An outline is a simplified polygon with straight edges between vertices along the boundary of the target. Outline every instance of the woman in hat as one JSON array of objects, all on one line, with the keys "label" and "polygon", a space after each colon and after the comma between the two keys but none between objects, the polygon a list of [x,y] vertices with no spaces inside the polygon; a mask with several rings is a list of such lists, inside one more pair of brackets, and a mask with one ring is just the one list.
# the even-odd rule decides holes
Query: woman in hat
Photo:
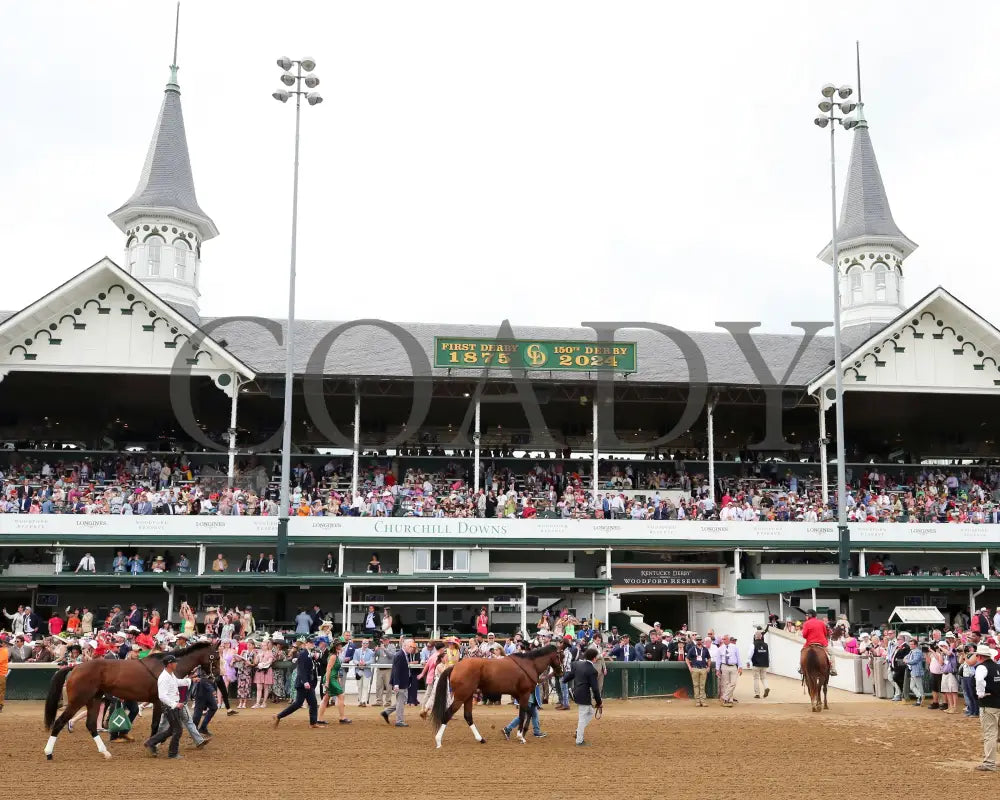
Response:
[{"label": "woman in hat", "polygon": [[340,655],[345,643],[343,639],[338,639],[332,642],[325,678],[326,691],[318,710],[318,724],[328,724],[322,721],[331,698],[335,698],[339,716],[339,724],[350,724],[351,720],[346,717],[344,695],[344,690],[340,682],[340,672],[342,668],[342,663]]},{"label": "woman in hat", "polygon": [[216,630],[219,618],[216,606],[207,606],[203,622],[205,635],[213,638],[216,634]]},{"label": "woman in hat", "polygon": [[265,638],[261,645],[261,649],[257,652],[255,664],[256,669],[253,680],[256,687],[256,702],[252,708],[266,708],[266,701],[274,682],[273,664],[275,659],[273,645],[270,638]]}]

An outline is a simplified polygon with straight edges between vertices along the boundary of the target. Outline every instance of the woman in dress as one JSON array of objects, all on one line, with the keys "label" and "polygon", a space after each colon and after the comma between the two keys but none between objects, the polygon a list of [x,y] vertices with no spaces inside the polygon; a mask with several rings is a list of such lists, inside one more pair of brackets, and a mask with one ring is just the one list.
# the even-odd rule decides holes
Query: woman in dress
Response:
[{"label": "woman in dress", "polygon": [[476,620],[476,633],[486,638],[488,632],[489,626],[487,610],[486,606],[483,606]]},{"label": "woman in dress", "polygon": [[238,709],[246,709],[248,700],[251,694],[251,688],[253,681],[253,675],[255,655],[255,648],[252,640],[247,640],[245,652],[238,654],[233,658],[236,665]]},{"label": "woman in dress", "polygon": [[339,716],[339,724],[350,724],[351,720],[346,717],[344,695],[344,690],[340,681],[340,673],[342,666],[340,654],[345,644],[342,639],[337,639],[332,643],[325,678],[326,693],[321,702],[318,711],[318,724],[328,724],[322,720],[332,697],[336,704]]},{"label": "woman in dress", "polygon": [[221,637],[224,640],[233,640],[235,631],[235,622],[231,614],[227,614],[222,618]]},{"label": "woman in dress", "polygon": [[182,633],[194,634],[196,631],[196,620],[194,612],[187,601],[183,601],[180,606],[181,628]]},{"label": "woman in dress", "polygon": [[285,652],[283,644],[278,644],[274,646],[274,660],[273,664],[274,678],[274,682],[271,688],[271,693],[275,702],[280,702],[288,699],[287,687],[288,687],[289,676],[292,670],[292,664]]},{"label": "woman in dress", "polygon": [[161,615],[157,609],[152,609],[149,620],[149,634],[151,637],[155,638],[159,632],[162,625]]},{"label": "woman in dress", "polygon": [[391,636],[393,632],[393,622],[389,607],[385,607],[383,611],[381,625],[383,635],[387,636]]},{"label": "woman in dress", "polygon": [[266,702],[274,681],[274,674],[273,670],[274,656],[273,645],[269,639],[265,639],[257,653],[256,664],[256,671],[254,675],[254,683],[256,687],[256,701],[253,708],[266,708]]},{"label": "woman in dress", "polygon": [[207,607],[203,622],[205,635],[211,638],[215,637],[218,620],[218,616],[216,607],[212,606]]},{"label": "woman in dress", "polygon": [[220,645],[219,654],[222,677],[228,695],[230,685],[235,681],[237,677],[234,659],[237,654],[236,650],[232,647],[232,642],[225,638]]}]

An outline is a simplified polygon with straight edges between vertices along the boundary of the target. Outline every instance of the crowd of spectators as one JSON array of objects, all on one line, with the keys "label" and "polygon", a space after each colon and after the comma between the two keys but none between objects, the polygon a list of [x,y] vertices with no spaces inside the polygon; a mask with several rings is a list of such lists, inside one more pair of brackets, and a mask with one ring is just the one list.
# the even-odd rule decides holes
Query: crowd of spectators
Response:
[{"label": "crowd of spectators", "polygon": [[[538,462],[519,471],[508,465],[483,462],[480,491],[475,490],[466,464],[448,461],[429,471],[416,467],[401,469],[393,459],[369,459],[361,466],[357,493],[350,492],[349,462],[332,458],[320,468],[303,463],[294,466],[289,512],[296,516],[407,516],[505,518],[621,519],[825,522],[837,518],[831,483],[825,498],[817,477],[793,474],[718,476],[713,497],[705,475],[686,473],[683,462],[672,462],[675,472],[665,472],[656,463],[611,461],[594,493],[591,477],[560,461]],[[17,470],[0,471],[0,513],[155,514],[278,515],[277,484],[264,467],[244,467],[232,485],[212,470],[195,468],[180,455],[175,462],[127,456],[93,463],[22,463]],[[848,476],[847,516],[851,522],[947,522],[979,524],[1000,522],[1000,468],[901,468],[893,475],[874,467]]]}]

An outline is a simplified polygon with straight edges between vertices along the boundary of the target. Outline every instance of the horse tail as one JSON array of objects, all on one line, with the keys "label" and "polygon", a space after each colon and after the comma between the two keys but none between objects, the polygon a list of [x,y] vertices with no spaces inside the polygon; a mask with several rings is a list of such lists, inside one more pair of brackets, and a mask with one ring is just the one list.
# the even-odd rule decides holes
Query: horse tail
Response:
[{"label": "horse tail", "polygon": [[448,689],[449,679],[455,665],[447,667],[437,674],[437,683],[432,712],[432,718],[435,724],[439,725],[443,724],[448,707]]},{"label": "horse tail", "polygon": [[49,691],[46,699],[44,715],[44,722],[46,730],[51,730],[56,718],[56,714],[61,704],[63,688],[72,670],[71,668],[62,668],[53,677],[51,681]]}]

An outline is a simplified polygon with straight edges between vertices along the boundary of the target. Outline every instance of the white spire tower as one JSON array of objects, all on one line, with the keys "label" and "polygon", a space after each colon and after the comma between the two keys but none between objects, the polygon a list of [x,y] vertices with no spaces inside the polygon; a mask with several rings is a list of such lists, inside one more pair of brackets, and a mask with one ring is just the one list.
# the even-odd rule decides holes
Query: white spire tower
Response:
[{"label": "white spire tower", "polygon": [[[901,232],[893,218],[873,147],[865,115],[861,92],[860,60],[858,55],[858,106],[852,151],[837,233],[840,288],[843,327],[867,323],[886,324],[906,309],[903,291],[903,262],[918,246]],[[832,260],[831,243],[817,256],[829,264]]]},{"label": "white spire tower", "polygon": [[215,224],[198,206],[186,139],[177,74],[177,44],[179,29],[179,2],[175,30],[174,54],[170,77],[137,188],[129,200],[108,216],[126,235],[126,270],[192,321],[199,324],[199,289],[201,244],[219,234]]}]

